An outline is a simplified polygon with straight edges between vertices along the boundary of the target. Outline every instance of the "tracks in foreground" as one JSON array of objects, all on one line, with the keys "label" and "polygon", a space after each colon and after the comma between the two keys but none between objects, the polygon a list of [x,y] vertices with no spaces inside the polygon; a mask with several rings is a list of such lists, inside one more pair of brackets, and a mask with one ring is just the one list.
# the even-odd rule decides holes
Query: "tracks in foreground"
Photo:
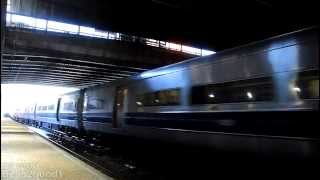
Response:
[{"label": "tracks in foreground", "polygon": [[[289,159],[290,160],[262,158],[251,154],[229,153],[223,153],[215,151],[211,149],[169,144],[152,141],[146,141],[139,139],[109,136],[100,139],[85,137],[78,137],[73,134],[49,129],[41,129],[30,127],[38,134],[91,165],[106,174],[120,180],[139,180],[150,179],[154,180],[171,179],[202,179],[200,178],[212,179],[223,176],[226,178],[242,177],[249,172],[268,174],[280,173],[281,174],[299,172],[303,172],[310,167],[312,167],[312,163],[298,161]],[[288,171],[284,170],[291,169]]]},{"label": "tracks in foreground", "polygon": [[99,145],[98,140],[94,138],[89,141],[86,137],[82,137],[82,138],[75,136],[70,133],[66,133],[50,129],[40,129],[32,126],[28,126],[30,129],[38,134],[42,137],[81,160],[92,166],[111,177],[122,180],[149,179],[152,177],[152,179],[156,179],[155,176],[150,173],[145,169],[139,168],[135,165],[134,160],[132,160],[128,157],[118,150],[117,151],[118,147],[113,147],[113,142],[110,142],[110,146],[105,146]]}]

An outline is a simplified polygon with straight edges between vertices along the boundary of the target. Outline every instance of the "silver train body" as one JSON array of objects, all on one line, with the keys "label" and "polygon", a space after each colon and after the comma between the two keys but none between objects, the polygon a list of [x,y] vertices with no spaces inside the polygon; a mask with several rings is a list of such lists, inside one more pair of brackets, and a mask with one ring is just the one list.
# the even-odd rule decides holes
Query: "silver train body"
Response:
[{"label": "silver train body", "polygon": [[90,132],[118,134],[198,145],[209,146],[219,150],[262,152],[281,152],[288,154],[307,156],[313,156],[318,150],[320,134],[318,117],[319,107],[319,28],[312,28],[287,34],[217,53],[213,55],[191,59],[175,64],[144,72],[131,78],[100,86],[88,88],[64,95],[60,98],[46,104],[39,104],[31,106],[27,112],[17,115],[17,119],[25,119],[50,126],[58,127],[65,126]]}]

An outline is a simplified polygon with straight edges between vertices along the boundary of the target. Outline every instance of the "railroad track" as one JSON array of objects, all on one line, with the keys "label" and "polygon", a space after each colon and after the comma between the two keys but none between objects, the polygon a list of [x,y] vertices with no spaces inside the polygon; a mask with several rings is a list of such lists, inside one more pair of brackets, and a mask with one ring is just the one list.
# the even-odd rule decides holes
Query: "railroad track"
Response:
[{"label": "railroad track", "polygon": [[[27,125],[31,130],[50,142],[74,156],[90,165],[105,174],[119,180],[147,179],[148,178],[143,176],[150,173],[143,172],[144,170],[136,168],[131,161],[124,158],[120,155],[113,152],[112,147],[107,147],[99,145],[93,142],[88,142],[88,140],[76,136],[71,134],[60,131],[49,129],[44,128],[40,129],[36,127]],[[150,177],[149,175],[146,176]]]},{"label": "railroad track", "polygon": [[268,157],[259,157],[254,154],[238,153],[223,153],[211,149],[178,145],[167,144],[156,141],[151,141],[145,142],[141,139],[137,140],[130,138],[129,141],[118,141],[119,139],[114,140],[115,137],[103,138],[103,145],[100,144],[98,139],[87,137],[80,137],[70,132],[64,132],[47,129],[40,129],[29,125],[30,129],[49,141],[104,173],[116,179],[125,180],[138,180],[186,179],[202,179],[201,177],[205,177],[204,179],[213,179],[220,175],[224,176],[228,175],[232,176],[229,171],[235,171],[246,172],[248,169],[263,173],[276,172],[284,167],[297,168],[301,171],[307,170],[309,173],[309,167],[313,164],[307,161],[281,158],[275,159]]}]

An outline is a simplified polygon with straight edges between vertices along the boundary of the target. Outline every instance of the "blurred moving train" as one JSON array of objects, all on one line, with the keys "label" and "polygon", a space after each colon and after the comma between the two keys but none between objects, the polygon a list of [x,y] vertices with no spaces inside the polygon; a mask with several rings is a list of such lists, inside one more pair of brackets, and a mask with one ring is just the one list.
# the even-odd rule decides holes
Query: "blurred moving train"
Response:
[{"label": "blurred moving train", "polygon": [[15,114],[16,120],[42,127],[63,130],[67,128],[94,135],[99,133],[124,135],[162,140],[197,145],[209,146],[219,150],[262,152],[280,152],[303,155],[307,157],[315,155],[318,151],[320,134],[319,127],[319,69],[319,27],[302,30],[227,50],[208,56],[195,58],[171,65],[144,72],[133,77],[103,85],[82,89],[42,103],[38,103],[26,108],[24,112]]}]

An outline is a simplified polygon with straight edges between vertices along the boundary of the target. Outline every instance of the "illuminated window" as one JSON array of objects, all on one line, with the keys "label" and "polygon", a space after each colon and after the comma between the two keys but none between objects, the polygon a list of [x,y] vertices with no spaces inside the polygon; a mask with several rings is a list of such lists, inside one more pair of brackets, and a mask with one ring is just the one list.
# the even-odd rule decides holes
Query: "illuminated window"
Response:
[{"label": "illuminated window", "polygon": [[94,35],[95,37],[106,38],[107,40],[108,36],[108,32],[96,30],[95,28]]},{"label": "illuminated window", "polygon": [[12,14],[11,18],[11,22],[16,24],[17,26],[26,27],[34,27],[35,25],[35,18],[29,17],[28,16],[24,16]]},{"label": "illuminated window", "polygon": [[48,108],[48,110],[54,110],[55,106],[56,105],[49,105]]},{"label": "illuminated window", "polygon": [[271,101],[275,98],[273,86],[271,78],[258,78],[256,79],[252,79],[235,82],[229,82],[217,84],[212,84],[192,87],[192,104],[208,104],[231,103],[241,102],[260,101]]},{"label": "illuminated window", "polygon": [[45,30],[46,29],[47,21],[44,19],[35,19],[35,27],[40,30]]},{"label": "illuminated window", "polygon": [[66,111],[75,111],[75,107],[73,103],[74,102],[67,102],[63,104],[63,109]]},{"label": "illuminated window", "polygon": [[88,98],[86,101],[86,105],[85,109],[88,111],[93,110],[100,110],[104,109],[105,101],[102,99],[92,98]]},{"label": "illuminated window", "polygon": [[137,99],[136,104],[140,106],[160,106],[179,105],[180,103],[180,90],[178,89],[171,89],[167,90],[163,90],[155,92],[149,93],[144,94],[137,97]]},{"label": "illuminated window", "polygon": [[171,43],[167,42],[166,45],[167,48],[172,50],[181,51],[181,45],[179,44]]},{"label": "illuminated window", "polygon": [[42,110],[45,111],[47,110],[47,106],[42,106]]},{"label": "illuminated window", "polygon": [[64,23],[53,21],[48,21],[47,29],[48,31],[59,32],[69,33],[76,34],[78,33],[78,30],[79,26],[71,24]]},{"label": "illuminated window", "polygon": [[212,55],[210,54],[215,54],[215,52],[214,51],[206,50],[202,49],[201,51],[201,55],[203,56]]},{"label": "illuminated window", "polygon": [[196,55],[201,55],[201,49],[196,48],[188,46],[184,46],[183,44],[182,48],[182,52],[188,53]]},{"label": "illuminated window", "polygon": [[8,27],[11,23],[11,19],[12,15],[8,13],[6,15],[6,24]]},{"label": "illuminated window", "polygon": [[95,29],[90,27],[80,26],[79,33],[80,35],[87,36],[94,36],[95,30]]},{"label": "illuminated window", "polygon": [[108,39],[115,40],[120,39],[120,33],[115,33],[109,32],[109,34]]},{"label": "illuminated window", "polygon": [[159,47],[164,48],[166,48],[166,42],[164,41],[159,41]]},{"label": "illuminated window", "polygon": [[148,39],[147,37],[146,42],[146,44],[150,46],[159,47],[159,41],[154,39]]},{"label": "illuminated window", "polygon": [[11,11],[11,0],[7,0],[7,4],[6,11],[9,12]]}]

